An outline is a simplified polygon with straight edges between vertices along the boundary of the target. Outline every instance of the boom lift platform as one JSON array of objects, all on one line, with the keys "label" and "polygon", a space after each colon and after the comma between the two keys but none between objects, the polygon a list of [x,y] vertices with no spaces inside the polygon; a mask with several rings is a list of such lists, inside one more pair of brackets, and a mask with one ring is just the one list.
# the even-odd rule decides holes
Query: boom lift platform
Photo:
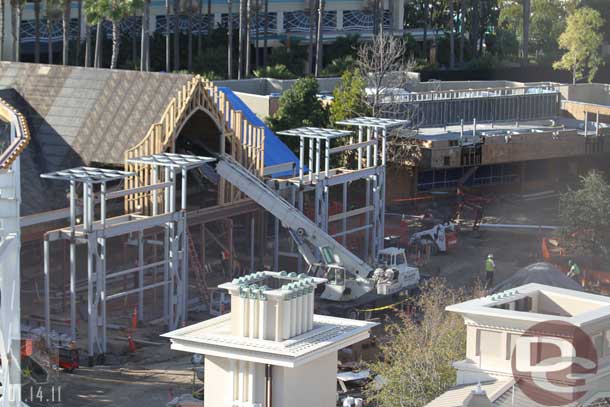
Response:
[{"label": "boom lift platform", "polygon": [[308,265],[310,274],[326,276],[328,282],[320,296],[322,312],[352,316],[357,315],[356,309],[364,305],[377,305],[391,302],[397,295],[417,287],[420,278],[418,269],[407,264],[404,249],[393,248],[381,249],[373,265],[364,261],[343,246],[289,202],[280,196],[262,180],[251,173],[227,155],[222,155],[219,159],[216,169],[219,175],[232,184],[277,218],[288,231],[296,243],[298,250]]}]

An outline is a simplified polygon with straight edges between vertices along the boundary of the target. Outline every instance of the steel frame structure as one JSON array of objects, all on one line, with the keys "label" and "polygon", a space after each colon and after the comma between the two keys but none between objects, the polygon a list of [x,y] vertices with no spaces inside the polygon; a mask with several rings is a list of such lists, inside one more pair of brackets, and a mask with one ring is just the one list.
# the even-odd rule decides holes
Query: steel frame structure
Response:
[{"label": "steel frame structure", "polygon": [[22,115],[0,98],[0,119],[9,123],[9,142],[6,148],[0,152],[0,293],[1,297],[0,308],[0,381],[2,389],[0,400],[0,407],[20,407],[24,405],[21,400],[21,334],[20,322],[21,318],[20,301],[20,258],[21,240],[20,211],[21,197],[20,154],[30,141],[30,135],[26,120]]},{"label": "steel frame structure", "polygon": [[[340,238],[343,245],[346,245],[348,235],[359,232],[365,231],[364,246],[365,260],[375,259],[383,248],[385,207],[385,175],[387,139],[388,131],[408,124],[407,120],[362,117],[343,121],[336,123],[345,126],[357,127],[357,143],[351,140],[341,145],[332,146],[332,141],[354,136],[353,132],[348,130],[328,129],[307,127],[278,132],[278,134],[299,138],[299,160],[298,175],[289,179],[276,182],[278,192],[284,189],[289,189],[289,201],[303,212],[303,193],[313,190],[315,195],[314,221],[322,230],[327,231],[329,223],[341,220],[341,231],[332,235],[336,238]],[[366,185],[364,207],[348,210],[348,187],[352,182],[365,179]],[[355,169],[339,168],[331,168],[331,155],[355,150],[357,154],[357,165]],[[338,185],[342,187],[342,214],[329,215],[329,188]],[[280,255],[295,256],[290,253],[280,253],[279,248],[279,221],[275,219],[274,266],[278,268]],[[348,230],[348,218],[365,214],[365,224]],[[298,269],[302,272],[302,259],[298,255]],[[308,168],[304,167],[307,154]]]},{"label": "steel frame structure", "polygon": [[[94,357],[107,352],[107,302],[133,294],[138,294],[138,320],[144,320],[144,291],[163,286],[163,317],[170,329],[175,329],[187,320],[188,288],[188,230],[186,222],[187,198],[187,172],[215,160],[211,158],[165,153],[129,159],[129,163],[152,167],[152,181],[149,185],[123,190],[107,191],[107,183],[121,181],[134,175],[134,172],[83,167],[43,174],[43,178],[68,181],[70,186],[70,227],[46,232],[44,236],[44,256],[45,330],[47,346],[51,346],[50,291],[50,243],[57,240],[68,240],[70,247],[70,326],[72,339],[76,341],[76,247],[80,244],[87,246],[87,275],[88,349],[89,363],[93,365]],[[130,237],[137,236],[138,258],[136,267],[107,274],[107,239],[126,235]],[[143,215],[135,213],[107,218],[107,201],[148,192],[152,193],[152,215]],[[144,264],[144,245],[158,242],[144,240],[144,230],[162,227],[164,236],[163,245],[164,249],[163,260],[149,264]],[[137,288],[109,293],[107,289],[108,282],[120,276],[133,275],[136,272],[138,277]],[[146,274],[155,274],[161,271],[163,276],[162,281],[145,285]],[[180,208],[176,210],[177,174],[181,174]],[[77,224],[77,202],[82,202],[83,224]],[[82,183],[82,197],[77,196],[77,185]],[[96,206],[99,202],[99,219],[95,220]]]}]

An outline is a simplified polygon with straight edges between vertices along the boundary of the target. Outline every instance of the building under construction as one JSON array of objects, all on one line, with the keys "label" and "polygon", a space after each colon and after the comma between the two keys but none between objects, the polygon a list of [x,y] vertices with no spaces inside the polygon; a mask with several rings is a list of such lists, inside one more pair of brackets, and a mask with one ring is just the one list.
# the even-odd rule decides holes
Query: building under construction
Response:
[{"label": "building under construction", "polygon": [[[0,66],[0,95],[29,126],[32,140],[19,157],[21,186],[21,252],[22,332],[44,339],[49,348],[75,341],[93,363],[123,341],[126,332],[141,324],[172,330],[186,324],[192,311],[209,310],[210,297],[218,283],[260,270],[307,272],[316,267],[298,244],[306,228],[289,228],[287,218],[276,217],[287,206],[300,212],[294,218],[348,248],[366,275],[373,261],[384,251],[386,198],[408,197],[420,191],[453,190],[462,185],[510,186],[524,190],[543,190],[584,172],[588,167],[604,167],[609,147],[606,143],[608,110],[602,96],[583,88],[552,84],[477,83],[422,84],[402,101],[405,117],[389,119],[357,118],[338,123],[341,129],[301,128],[282,132],[281,137],[296,138],[299,149],[296,155],[229,88],[221,88],[197,76],[92,69],[2,62]],[[411,139],[421,152],[416,162],[388,162],[390,140],[397,132]],[[255,201],[248,197],[258,194],[263,197]]]},{"label": "building under construction", "polygon": [[[282,227],[287,219],[276,219],[238,188],[242,179],[263,180],[271,194],[281,195],[308,217],[298,218],[326,235],[344,243],[367,263],[383,250],[386,140],[389,131],[405,124],[399,120],[366,119],[344,122],[344,130],[307,128],[285,133],[287,137],[297,137],[301,146],[297,157],[229,89],[219,88],[198,76],[115,71],[18,63],[0,63],[0,95],[17,109],[31,127],[32,141],[21,157],[22,210],[20,223],[22,232],[22,333],[27,337],[41,337],[50,349],[75,341],[93,364],[124,341],[125,331],[132,332],[139,323],[173,330],[187,323],[189,312],[207,310],[216,284],[260,269],[307,271],[297,247]],[[238,177],[229,182],[215,170],[217,159],[229,160]],[[359,164],[348,169],[336,158],[346,152],[355,155]],[[333,204],[338,196],[342,206]]]},{"label": "building under construction", "polygon": [[[520,192],[555,189],[562,183],[574,180],[591,168],[605,168],[609,149],[604,139],[610,134],[607,106],[595,102],[600,98],[595,93],[602,85],[564,85],[552,83],[480,82],[436,82],[415,85],[417,90],[405,96],[402,109],[413,124],[403,135],[413,139],[420,149],[420,155],[409,162],[393,162],[398,168],[390,168],[388,177],[393,180],[390,198],[404,198],[416,193],[434,190],[454,190],[460,186],[478,187],[503,185]],[[404,168],[405,164],[411,169],[408,173]]]}]

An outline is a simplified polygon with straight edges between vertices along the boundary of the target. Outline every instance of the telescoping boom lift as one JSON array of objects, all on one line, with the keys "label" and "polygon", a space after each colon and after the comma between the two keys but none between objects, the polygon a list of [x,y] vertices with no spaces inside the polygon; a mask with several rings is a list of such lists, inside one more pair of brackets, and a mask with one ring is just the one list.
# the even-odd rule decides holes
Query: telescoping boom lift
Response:
[{"label": "telescoping boom lift", "polygon": [[395,295],[416,287],[420,280],[419,269],[410,267],[407,263],[404,249],[388,248],[381,250],[376,265],[370,265],[351,252],[320,228],[305,215],[283,198],[277,194],[261,180],[227,155],[222,155],[219,159],[216,169],[217,173],[236,187],[277,218],[289,232],[296,243],[299,251],[309,266],[309,272],[317,275],[324,274],[328,281],[320,298],[331,303],[328,308],[333,312],[342,311],[349,314],[357,307],[369,304],[377,304],[390,299]]}]

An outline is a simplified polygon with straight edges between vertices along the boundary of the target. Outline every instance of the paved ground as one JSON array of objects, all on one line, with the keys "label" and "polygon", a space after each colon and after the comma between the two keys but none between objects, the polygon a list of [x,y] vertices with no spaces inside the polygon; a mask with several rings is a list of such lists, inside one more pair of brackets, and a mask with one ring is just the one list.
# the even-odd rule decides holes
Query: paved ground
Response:
[{"label": "paved ground", "polygon": [[[126,355],[123,350],[119,359],[108,362],[110,366],[99,366],[92,368],[82,367],[73,374],[60,373],[47,385],[25,387],[25,402],[34,407],[79,407],[85,405],[89,407],[123,406],[162,407],[173,397],[193,391],[190,355],[170,351],[168,342],[151,332],[145,338],[159,342],[160,346],[146,346],[133,355]],[[460,233],[457,248],[450,253],[433,256],[427,268],[446,278],[450,285],[458,287],[470,285],[477,277],[482,276],[484,260],[488,253],[494,253],[497,265],[496,283],[505,279],[522,267],[541,259],[540,242],[543,234],[536,232],[517,233],[483,230],[473,231],[465,226]],[[497,223],[541,224],[556,224],[556,200],[548,200],[527,202],[502,200],[486,209],[484,222]]]},{"label": "paved ground", "polygon": [[31,407],[80,407],[85,405],[93,407],[112,406],[134,406],[157,407],[164,406],[173,396],[191,392],[193,388],[192,381],[193,377],[189,355],[171,353],[168,348],[162,349],[147,349],[146,353],[164,354],[172,360],[150,364],[144,363],[133,364],[129,363],[121,367],[115,366],[99,366],[92,368],[82,367],[73,374],[61,373],[46,384],[29,386],[24,389],[24,399]]}]

